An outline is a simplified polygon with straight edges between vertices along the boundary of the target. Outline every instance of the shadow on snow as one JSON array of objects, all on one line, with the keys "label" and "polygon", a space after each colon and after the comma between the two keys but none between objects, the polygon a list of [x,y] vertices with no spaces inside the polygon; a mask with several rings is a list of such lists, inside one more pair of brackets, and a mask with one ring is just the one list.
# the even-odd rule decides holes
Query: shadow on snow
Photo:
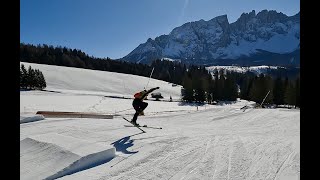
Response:
[{"label": "shadow on snow", "polygon": [[139,151],[129,151],[127,150],[128,148],[133,146],[134,144],[133,145],[134,140],[130,139],[133,136],[138,135],[144,133],[143,132],[129,136],[127,136],[116,141],[110,144],[113,145],[115,147],[117,152],[121,152],[125,154],[134,154],[138,152]]}]

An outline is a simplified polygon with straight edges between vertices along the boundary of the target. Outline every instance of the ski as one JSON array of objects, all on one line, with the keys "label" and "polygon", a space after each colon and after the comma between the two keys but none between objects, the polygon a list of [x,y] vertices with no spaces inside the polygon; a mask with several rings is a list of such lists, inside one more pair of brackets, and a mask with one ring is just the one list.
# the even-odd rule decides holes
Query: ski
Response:
[{"label": "ski", "polygon": [[142,132],[147,133],[142,129],[139,127],[141,126],[136,126],[131,123],[131,121],[130,121],[124,117],[122,117],[122,118],[131,124],[132,124],[132,126],[137,128],[141,130]]},{"label": "ski", "polygon": [[[157,129],[162,129],[162,127],[153,127],[145,125],[141,126],[138,127],[148,128]],[[135,127],[137,126],[129,125],[123,125],[126,127]]]}]

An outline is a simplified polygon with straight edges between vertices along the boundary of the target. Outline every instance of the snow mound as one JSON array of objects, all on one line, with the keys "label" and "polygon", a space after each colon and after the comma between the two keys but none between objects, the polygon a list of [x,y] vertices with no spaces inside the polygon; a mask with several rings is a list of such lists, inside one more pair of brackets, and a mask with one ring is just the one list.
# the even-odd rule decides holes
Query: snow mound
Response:
[{"label": "snow mound", "polygon": [[37,121],[43,120],[45,119],[43,115],[20,115],[20,124],[25,123],[27,123]]},{"label": "snow mound", "polygon": [[48,134],[33,136],[20,141],[20,179],[55,179],[100,165],[109,161],[115,157],[115,148],[109,145],[108,146],[102,145],[92,142],[88,142],[83,140],[68,136],[61,135],[56,133],[48,133]]}]

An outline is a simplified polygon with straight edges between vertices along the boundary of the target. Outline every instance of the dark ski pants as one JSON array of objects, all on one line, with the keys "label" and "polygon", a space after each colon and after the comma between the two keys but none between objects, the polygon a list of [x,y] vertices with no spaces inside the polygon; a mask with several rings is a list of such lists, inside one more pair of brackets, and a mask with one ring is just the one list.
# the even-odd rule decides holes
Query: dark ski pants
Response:
[{"label": "dark ski pants", "polygon": [[136,122],[137,119],[139,114],[148,106],[148,103],[144,102],[140,101],[142,100],[135,99],[132,104],[134,108],[136,111],[132,120],[134,122]]}]

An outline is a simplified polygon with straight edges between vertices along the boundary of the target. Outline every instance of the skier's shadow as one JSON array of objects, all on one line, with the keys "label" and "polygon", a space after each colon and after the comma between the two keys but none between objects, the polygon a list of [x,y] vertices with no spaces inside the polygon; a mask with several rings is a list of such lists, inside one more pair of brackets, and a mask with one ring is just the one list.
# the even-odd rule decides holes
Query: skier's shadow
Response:
[{"label": "skier's shadow", "polygon": [[[110,144],[112,145],[117,149],[115,150],[123,153],[126,154],[134,154],[138,152],[139,151],[128,151],[127,149],[132,146],[135,144],[133,144],[134,140],[132,140],[129,138],[135,135],[130,135],[132,136],[127,136],[123,138],[112,143]],[[143,133],[137,133],[139,134],[134,134],[136,135],[141,134]]]}]

